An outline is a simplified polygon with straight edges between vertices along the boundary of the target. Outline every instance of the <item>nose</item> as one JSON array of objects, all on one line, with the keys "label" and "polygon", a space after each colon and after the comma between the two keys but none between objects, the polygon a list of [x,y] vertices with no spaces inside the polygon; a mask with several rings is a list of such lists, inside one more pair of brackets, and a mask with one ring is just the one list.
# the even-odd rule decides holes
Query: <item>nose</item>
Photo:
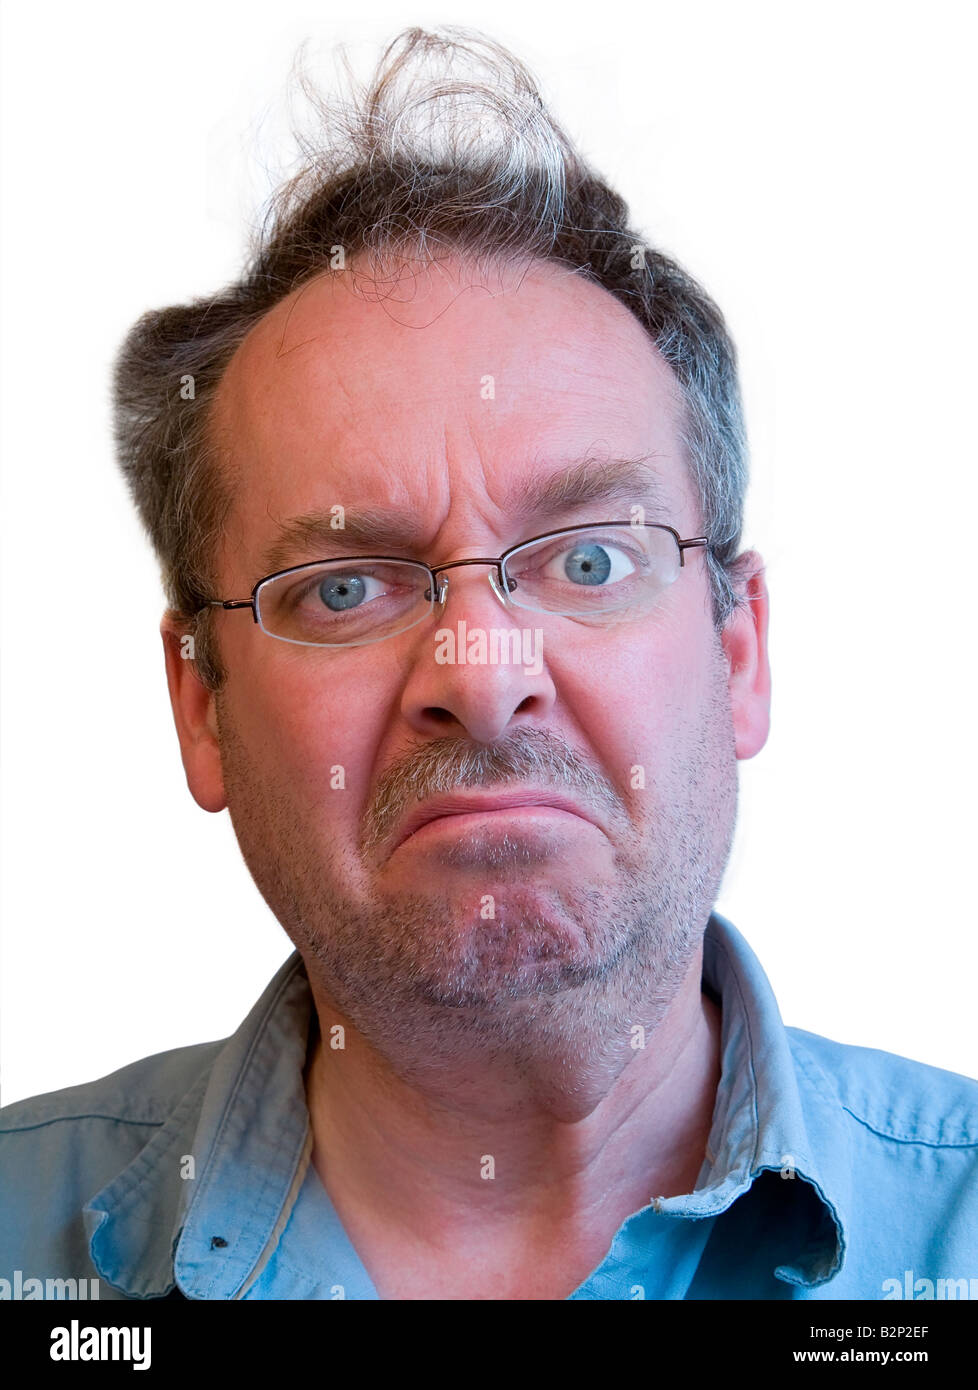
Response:
[{"label": "nose", "polygon": [[[508,605],[494,561],[461,562],[450,587],[448,574],[436,573],[441,620],[434,631],[426,624],[419,634],[401,700],[401,713],[418,733],[440,736],[455,734],[489,744],[501,738],[515,724],[547,720],[556,701],[556,692],[545,662],[543,616]],[[487,579],[476,570],[462,570],[462,564],[493,564]]]}]

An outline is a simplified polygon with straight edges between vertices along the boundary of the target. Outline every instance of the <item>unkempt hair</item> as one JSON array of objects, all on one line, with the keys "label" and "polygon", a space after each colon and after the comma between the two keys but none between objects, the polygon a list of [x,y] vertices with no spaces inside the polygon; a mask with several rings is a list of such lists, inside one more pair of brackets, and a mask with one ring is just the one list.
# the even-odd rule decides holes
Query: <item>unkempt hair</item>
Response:
[{"label": "unkempt hair", "polygon": [[346,99],[327,100],[302,74],[300,82],[316,113],[314,135],[295,132],[302,158],[300,171],[276,192],[254,231],[242,276],[214,296],[145,313],[133,326],[120,349],[114,371],[114,424],[119,463],[159,559],[168,606],[184,631],[193,634],[197,674],[207,687],[219,689],[225,677],[212,624],[213,608],[194,616],[205,599],[217,597],[216,555],[235,492],[210,424],[215,393],[231,358],[251,328],[280,301],[314,277],[336,267],[336,247],[342,247],[346,264],[367,262],[380,280],[406,258],[427,263],[458,253],[478,261],[557,262],[609,291],[635,315],[677,378],[682,402],[681,439],[704,530],[714,624],[719,631],[736,608],[745,606],[744,555],[738,555],[748,474],[746,442],[734,346],[718,308],[692,276],[630,228],[627,204],[583,160],[544,104],[532,75],[509,51],[476,31],[447,27],[435,32],[407,29],[388,46],[371,81]]}]

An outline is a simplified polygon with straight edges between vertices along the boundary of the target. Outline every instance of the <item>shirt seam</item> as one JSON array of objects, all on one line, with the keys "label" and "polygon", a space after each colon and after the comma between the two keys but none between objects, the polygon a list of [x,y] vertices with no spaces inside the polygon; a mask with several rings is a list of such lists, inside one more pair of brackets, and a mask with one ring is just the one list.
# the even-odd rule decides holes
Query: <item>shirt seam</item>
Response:
[{"label": "shirt seam", "polygon": [[18,1125],[0,1127],[0,1133],[21,1133],[59,1123],[91,1118],[105,1120],[117,1123],[159,1128],[167,1123],[168,1115],[158,1120],[142,1120],[98,1112],[81,1112],[74,1114],[50,1117],[49,1119],[26,1122]]},{"label": "shirt seam", "polygon": [[840,1101],[841,1108],[861,1125],[880,1137],[902,1144],[915,1144],[930,1148],[974,1149],[978,1147],[978,1139],[952,1140],[933,1140],[921,1137],[895,1133],[881,1128],[867,1120],[847,1105]]},{"label": "shirt seam", "polygon": [[[978,1146],[978,1135],[970,1137],[973,1131],[967,1131],[969,1137],[958,1139],[937,1139],[927,1138],[920,1134],[883,1126],[868,1119],[855,1108],[855,1102],[842,1094],[836,1082],[830,1082],[821,1059],[806,1043],[804,1039],[796,1034],[791,1037],[792,1054],[811,1084],[816,1087],[824,1102],[833,1108],[845,1112],[876,1135],[901,1143],[917,1143],[932,1147],[950,1147],[957,1148]],[[892,1097],[895,1091],[891,1082],[876,1088]],[[905,1125],[909,1122],[907,1115],[901,1115],[893,1122]],[[934,1130],[934,1125],[928,1121],[927,1128]]]}]

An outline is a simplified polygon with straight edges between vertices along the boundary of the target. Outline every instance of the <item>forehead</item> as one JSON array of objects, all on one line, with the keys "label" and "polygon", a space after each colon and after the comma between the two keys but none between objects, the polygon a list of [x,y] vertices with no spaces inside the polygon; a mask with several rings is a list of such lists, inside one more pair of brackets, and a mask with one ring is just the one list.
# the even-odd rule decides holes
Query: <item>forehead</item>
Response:
[{"label": "forehead", "polygon": [[[250,565],[289,520],[334,506],[394,510],[429,519],[431,538],[457,515],[461,524],[506,525],[506,502],[524,485],[583,461],[639,459],[658,482],[666,510],[695,516],[678,439],[681,403],[677,381],[640,324],[611,294],[562,267],[544,263],[486,271],[458,259],[378,283],[360,269],[324,273],[277,305],[251,331],[229,365],[216,396],[213,418],[220,449],[234,479],[233,545]],[[620,501],[611,511],[630,516]]]}]

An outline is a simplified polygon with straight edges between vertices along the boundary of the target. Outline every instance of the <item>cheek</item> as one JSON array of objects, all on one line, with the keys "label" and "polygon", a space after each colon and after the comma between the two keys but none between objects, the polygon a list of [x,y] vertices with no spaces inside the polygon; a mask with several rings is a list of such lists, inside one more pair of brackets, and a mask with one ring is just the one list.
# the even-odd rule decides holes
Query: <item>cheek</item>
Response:
[{"label": "cheek", "polygon": [[228,692],[235,725],[264,781],[286,800],[332,820],[355,816],[363,807],[371,768],[381,739],[386,706],[379,696],[378,682],[348,662],[342,665],[317,652],[291,651],[283,645],[283,655],[275,653],[251,669],[238,688]]},{"label": "cheek", "polygon": [[636,808],[648,799],[637,796],[644,778],[645,790],[667,786],[677,759],[682,764],[687,744],[697,737],[710,702],[711,663],[707,652],[691,648],[688,637],[668,623],[651,632],[621,633],[602,642],[599,658],[571,664],[561,671],[553,670],[558,693],[564,693],[570,715],[579,724],[586,746],[590,746],[625,799],[635,798]]}]

